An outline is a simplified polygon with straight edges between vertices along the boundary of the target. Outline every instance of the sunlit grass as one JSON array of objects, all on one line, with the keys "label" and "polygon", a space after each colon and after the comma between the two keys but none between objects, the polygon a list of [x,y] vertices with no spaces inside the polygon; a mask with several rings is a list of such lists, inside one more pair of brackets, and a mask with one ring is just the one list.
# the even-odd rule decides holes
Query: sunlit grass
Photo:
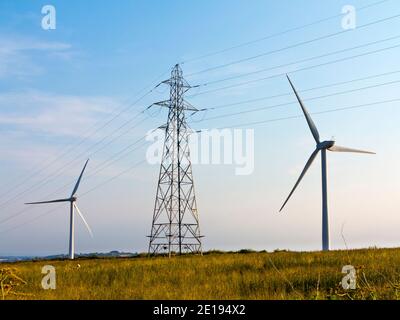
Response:
[{"label": "sunlit grass", "polygon": [[[1,268],[13,267],[13,273],[25,282],[15,287],[14,294],[5,296],[6,299],[398,299],[400,295],[400,249],[366,249],[364,250],[301,253],[289,252],[261,253],[213,253],[202,256],[187,256],[168,258],[164,257],[150,258],[144,257],[125,259],[86,259],[71,261],[52,261],[22,262],[10,264],[0,264]],[[344,265],[353,265],[357,270],[357,290],[344,291],[340,282],[344,276],[341,272]],[[44,265],[53,265],[57,272],[57,290],[42,290],[41,283],[43,276],[41,270]]]}]

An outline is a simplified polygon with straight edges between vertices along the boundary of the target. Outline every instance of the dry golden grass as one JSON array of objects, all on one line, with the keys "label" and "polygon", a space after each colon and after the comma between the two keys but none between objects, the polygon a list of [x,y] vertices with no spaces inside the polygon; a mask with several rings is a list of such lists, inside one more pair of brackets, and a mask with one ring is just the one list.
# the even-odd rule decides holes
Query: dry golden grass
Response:
[{"label": "dry golden grass", "polygon": [[[400,249],[366,249],[364,250],[298,253],[290,252],[261,253],[212,253],[201,256],[187,256],[168,258],[163,257],[151,258],[144,257],[128,259],[86,259],[71,261],[45,261],[2,264],[2,268],[13,268],[13,273],[26,282],[21,284],[13,290],[18,294],[6,295],[4,299],[398,299],[400,295]],[[341,273],[343,265],[353,265],[357,270],[357,290],[344,291],[340,284],[344,274]],[[53,265],[57,272],[57,290],[42,290],[41,285],[42,275],[41,268],[45,265]]]},{"label": "dry golden grass", "polygon": [[8,296],[13,295],[17,296],[23,294],[20,294],[16,291],[19,286],[28,284],[22,279],[16,275],[16,269],[14,268],[1,268],[0,271],[0,283],[1,297],[3,300]]}]

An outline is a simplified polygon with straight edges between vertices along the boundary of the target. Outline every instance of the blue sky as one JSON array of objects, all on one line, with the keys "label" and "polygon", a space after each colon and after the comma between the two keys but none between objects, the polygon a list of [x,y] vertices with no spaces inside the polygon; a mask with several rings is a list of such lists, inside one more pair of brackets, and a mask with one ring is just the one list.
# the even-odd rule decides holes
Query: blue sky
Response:
[{"label": "blue sky", "polygon": [[[166,122],[166,113],[161,111],[109,144],[119,127],[137,115],[145,106],[168,97],[168,88],[160,87],[113,121],[75,147],[95,127],[105,123],[144,92],[166,78],[175,63],[184,61],[183,70],[192,86],[268,68],[274,69],[192,90],[187,100],[200,109],[291,92],[286,79],[282,76],[204,94],[199,93],[286,72],[290,74],[299,91],[400,70],[399,47],[298,72],[294,70],[399,45],[400,38],[365,46],[369,43],[399,36],[400,17],[363,27],[363,25],[400,14],[400,5],[394,0],[364,9],[360,8],[378,1],[325,1],[309,0],[300,2],[255,0],[182,1],[105,1],[4,1],[0,3],[0,155],[0,221],[14,217],[0,224],[0,254],[49,254],[67,252],[68,210],[63,205],[50,214],[43,215],[50,207],[24,209],[24,201],[45,199],[51,194],[63,197],[72,187],[61,188],[74,180],[87,157],[91,158],[87,175],[94,175],[81,183],[83,193],[117,175],[143,159],[146,148],[139,149],[97,173],[96,168],[150,130]],[[194,169],[201,225],[205,249],[268,249],[318,250],[321,244],[320,172],[318,160],[289,204],[284,214],[276,214],[315,146],[303,118],[245,126],[255,130],[255,172],[249,176],[235,176],[233,166],[195,165]],[[323,138],[330,139],[333,135],[340,145],[374,150],[378,153],[375,157],[341,154],[329,154],[329,190],[332,248],[344,248],[342,229],[349,247],[397,246],[400,241],[398,230],[400,226],[397,198],[400,191],[400,173],[397,166],[400,110],[397,102],[316,115],[315,120]],[[92,240],[77,221],[77,252],[118,250],[145,251],[151,222],[158,170],[157,166],[143,164],[82,198],[79,203],[96,237]],[[327,88],[305,91],[302,95],[311,113],[399,98],[400,72]],[[194,117],[193,127],[197,129],[218,128],[298,115],[301,109],[295,104],[227,117],[230,113],[294,102],[293,94],[205,112],[204,117],[225,116],[213,120],[201,121],[201,116]],[[353,5],[357,10],[358,29],[243,62],[191,76],[196,72],[342,31],[340,16],[312,26],[196,60],[191,59],[340,14],[344,5]],[[45,31],[41,27],[41,8],[49,3],[56,8],[57,29]],[[296,64],[290,63],[356,46],[364,47]],[[355,91],[338,95],[333,94],[351,90]]]}]

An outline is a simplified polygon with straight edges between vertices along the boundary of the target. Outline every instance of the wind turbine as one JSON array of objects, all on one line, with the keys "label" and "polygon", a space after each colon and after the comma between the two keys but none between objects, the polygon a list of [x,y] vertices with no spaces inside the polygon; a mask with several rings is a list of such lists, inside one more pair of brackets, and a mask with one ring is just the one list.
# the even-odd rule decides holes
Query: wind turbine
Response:
[{"label": "wind turbine", "polygon": [[69,251],[69,258],[73,260],[75,255],[74,250],[74,220],[75,210],[79,214],[91,236],[93,237],[92,232],[88,224],[83,215],[76,204],[77,198],[76,194],[78,189],[84,172],[88,163],[89,159],[88,159],[85,164],[79,177],[77,181],[70,197],[65,199],[61,199],[46,201],[39,202],[25,203],[27,205],[46,204],[51,203],[70,202],[70,228]]},{"label": "wind turbine", "polygon": [[311,117],[303,103],[288,75],[287,78],[294,92],[301,107],[309,127],[316,143],[316,148],[311,155],[295,185],[280,210],[281,212],[298,186],[312,164],[319,152],[321,152],[322,182],[322,247],[324,251],[328,251],[330,247],[329,238],[328,208],[327,185],[327,168],[326,151],[355,153],[370,154],[376,154],[372,152],[337,146],[334,140],[320,142],[320,138],[319,133]]}]

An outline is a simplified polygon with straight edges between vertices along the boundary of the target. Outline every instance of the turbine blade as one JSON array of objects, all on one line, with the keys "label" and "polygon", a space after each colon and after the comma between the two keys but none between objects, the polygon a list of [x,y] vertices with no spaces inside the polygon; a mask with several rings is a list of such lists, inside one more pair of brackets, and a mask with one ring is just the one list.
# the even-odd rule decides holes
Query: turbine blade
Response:
[{"label": "turbine blade", "polygon": [[308,170],[312,164],[319,151],[317,148],[311,155],[304,168],[301,174],[292,190],[284,203],[281,208],[279,212],[281,212],[287,203],[298,186],[302,180]]},{"label": "turbine blade", "polygon": [[307,110],[302,101],[288,75],[287,74],[287,78],[294,92],[301,107],[307,121],[309,127],[314,138],[316,142],[316,143],[320,143],[320,138],[319,133],[316,126]]},{"label": "turbine blade", "polygon": [[79,215],[83,221],[88,231],[92,238],[93,238],[93,234],[91,229],[83,215],[76,204],[74,202],[74,206],[77,211]]},{"label": "turbine blade", "polygon": [[72,200],[69,198],[67,199],[60,199],[47,201],[35,202],[25,203],[25,205],[29,205],[44,204],[55,203],[64,202],[68,202]]},{"label": "turbine blade", "polygon": [[88,159],[85,164],[79,177],[75,186],[71,195],[72,198],[76,193],[78,189],[84,172],[88,163],[89,159]]},{"label": "turbine blade", "polygon": [[339,146],[335,145],[330,148],[328,148],[329,151],[336,152],[356,153],[367,154],[377,154],[374,152],[367,151],[355,149]]}]

